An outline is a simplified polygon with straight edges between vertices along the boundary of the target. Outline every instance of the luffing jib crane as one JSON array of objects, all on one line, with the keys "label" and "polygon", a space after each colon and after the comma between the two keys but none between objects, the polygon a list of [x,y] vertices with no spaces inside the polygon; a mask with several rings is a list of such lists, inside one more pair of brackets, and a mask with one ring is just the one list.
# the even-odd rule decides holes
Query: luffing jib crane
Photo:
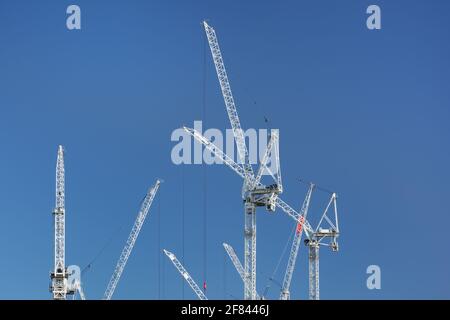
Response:
[{"label": "luffing jib crane", "polygon": [[208,300],[206,296],[187,271],[174,254],[170,252],[167,250],[163,249],[163,250],[166,255],[171,261],[181,275],[188,283],[200,300]]},{"label": "luffing jib crane", "polygon": [[146,197],[144,199],[137,217],[131,231],[126,243],[125,247],[123,249],[116,266],[103,297],[104,300],[110,300],[114,293],[116,287],[123,272],[124,268],[131,253],[140,231],[154,199],[157,192],[159,188],[161,181],[157,180],[154,186],[148,190]]},{"label": "luffing jib crane", "polygon": [[[249,160],[249,153],[245,141],[245,137],[240,122],[221,52],[215,30],[204,21],[203,23],[222,93],[237,147],[240,164],[235,166],[238,166],[244,180],[242,190],[242,197],[244,201],[244,272],[245,276],[244,287],[244,300],[253,300],[257,299],[256,288],[256,207],[260,206],[264,206],[270,211],[274,211],[277,197],[282,191],[281,174],[279,162],[276,174],[272,175],[277,183],[271,186],[260,188],[259,180],[261,177],[262,172],[258,173],[256,179],[255,177],[252,166]],[[275,161],[279,161],[277,155]],[[276,151],[278,154],[278,144]]]},{"label": "luffing jib crane", "polygon": [[250,201],[248,201],[246,194],[250,187],[249,184],[251,177],[254,177],[253,169],[249,161],[248,151],[245,143],[245,139],[238,115],[227,74],[224,64],[219,45],[214,29],[204,21],[203,25],[205,30],[220,85],[226,108],[236,143],[240,162],[244,175],[244,181],[242,190],[242,194],[244,201],[244,216],[245,220],[244,235],[244,269],[246,281],[244,283],[244,299],[248,300],[252,300],[256,299],[256,206]]}]

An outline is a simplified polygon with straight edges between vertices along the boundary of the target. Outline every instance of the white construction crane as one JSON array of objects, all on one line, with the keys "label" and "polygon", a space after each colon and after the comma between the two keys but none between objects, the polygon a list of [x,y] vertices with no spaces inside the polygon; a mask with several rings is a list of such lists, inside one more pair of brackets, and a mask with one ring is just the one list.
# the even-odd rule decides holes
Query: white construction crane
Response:
[{"label": "white construction crane", "polygon": [[140,231],[157,192],[159,188],[161,181],[157,180],[154,186],[149,189],[145,198],[144,199],[137,217],[131,231],[125,246],[123,249],[116,266],[103,297],[104,300],[110,300],[113,295],[128,259],[131,253]]},{"label": "white construction crane", "polygon": [[206,34],[219,81],[226,108],[233,132],[237,147],[239,159],[243,169],[244,177],[244,181],[242,191],[242,196],[244,200],[244,218],[245,223],[244,230],[244,269],[246,281],[244,283],[244,300],[252,300],[256,299],[256,205],[250,201],[247,194],[250,188],[250,179],[254,177],[252,166],[249,162],[249,158],[244,135],[240,122],[226,71],[216,35],[214,29],[204,21],[203,23]]},{"label": "white construction crane", "polygon": [[313,190],[315,186],[311,183],[304,201],[300,212],[301,216],[297,224],[292,244],[287,266],[283,282],[280,296],[280,300],[290,300],[290,286],[298,254],[298,251],[300,246],[303,229],[304,222],[307,216],[310,202]]},{"label": "white construction crane", "polygon": [[[275,175],[271,173],[277,183],[271,186],[260,188],[259,179],[261,179],[262,172],[267,169],[263,167],[255,179],[255,177],[252,166],[249,161],[249,156],[245,141],[245,137],[240,122],[223,60],[215,30],[204,21],[203,23],[221,89],[227,112],[233,132],[237,147],[240,165],[236,164],[244,180],[242,191],[242,195],[244,202],[244,273],[246,281],[244,281],[244,300],[254,300],[257,298],[256,289],[256,207],[260,206],[264,206],[270,211],[275,211],[275,202],[278,196],[282,192],[281,175],[279,161],[277,164],[277,171]],[[276,142],[276,152],[278,155],[278,146]],[[276,162],[280,158],[276,155]]]},{"label": "white construction crane", "polygon": [[164,249],[163,250],[166,255],[177,269],[181,275],[188,283],[200,300],[208,300],[206,296],[187,271],[174,254]]},{"label": "white construction crane", "polygon": [[[308,246],[309,252],[309,300],[319,300],[320,296],[319,283],[319,246],[329,246],[335,252],[339,250],[337,238],[340,234],[338,220],[337,203],[337,197],[336,193],[332,193],[329,201],[323,213],[322,214],[318,224],[311,236],[305,240],[305,244]],[[331,218],[327,215],[331,207],[333,215]],[[328,243],[324,240],[331,239]]]},{"label": "white construction crane", "polygon": [[56,204],[53,212],[54,218],[54,269],[51,275],[51,285],[50,290],[53,294],[53,299],[58,300],[65,300],[68,293],[67,286],[67,282],[68,276],[65,264],[65,179],[64,156],[64,149],[62,145],[59,145],[57,154],[56,173]]}]

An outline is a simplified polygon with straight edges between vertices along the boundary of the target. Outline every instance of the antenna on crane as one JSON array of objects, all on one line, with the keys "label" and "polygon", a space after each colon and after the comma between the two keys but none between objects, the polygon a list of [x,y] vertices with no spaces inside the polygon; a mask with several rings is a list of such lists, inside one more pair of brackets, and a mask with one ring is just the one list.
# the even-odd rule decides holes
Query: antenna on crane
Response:
[{"label": "antenna on crane", "polygon": [[111,278],[109,282],[103,298],[105,300],[109,300],[112,298],[113,294],[122,274],[128,259],[131,253],[138,236],[154,199],[159,188],[161,182],[162,181],[158,179],[153,187],[148,190],[147,194],[144,199],[137,217],[131,231],[125,246],[120,256],[115,269]]}]

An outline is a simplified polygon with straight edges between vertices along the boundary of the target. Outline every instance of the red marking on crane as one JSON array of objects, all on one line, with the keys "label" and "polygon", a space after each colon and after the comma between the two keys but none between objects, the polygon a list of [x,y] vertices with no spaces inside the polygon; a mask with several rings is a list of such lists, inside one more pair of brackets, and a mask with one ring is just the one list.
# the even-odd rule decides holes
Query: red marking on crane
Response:
[{"label": "red marking on crane", "polygon": [[203,288],[205,292],[207,288],[206,281],[203,282]]},{"label": "red marking on crane", "polygon": [[304,217],[302,215],[299,219],[299,221],[297,225],[296,232],[298,234],[300,234],[302,231],[304,221]]}]

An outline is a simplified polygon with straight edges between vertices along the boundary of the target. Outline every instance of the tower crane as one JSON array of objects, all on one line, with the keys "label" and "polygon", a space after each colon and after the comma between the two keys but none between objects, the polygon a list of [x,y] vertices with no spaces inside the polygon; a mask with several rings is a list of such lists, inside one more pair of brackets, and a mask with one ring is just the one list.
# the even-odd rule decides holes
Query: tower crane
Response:
[{"label": "tower crane", "polygon": [[161,181],[158,179],[154,185],[154,186],[149,189],[142,203],[141,207],[131,231],[126,243],[125,247],[123,249],[116,266],[103,297],[104,300],[110,300],[114,293],[116,287],[123,272],[124,268],[131,253],[140,231],[154,199],[157,192],[159,188]]},{"label": "tower crane", "polygon": [[53,212],[54,218],[54,269],[50,276],[51,280],[51,285],[50,290],[53,295],[53,299],[58,300],[65,300],[68,293],[68,288],[67,284],[68,276],[67,270],[65,264],[65,179],[64,156],[64,149],[62,145],[59,145],[58,148],[56,168],[56,201],[55,208]]},{"label": "tower crane", "polygon": [[166,255],[177,269],[181,275],[188,283],[200,300],[208,300],[206,296],[187,271],[174,254],[170,252],[167,250],[163,249],[163,250]]},{"label": "tower crane", "polygon": [[[242,190],[242,197],[244,201],[244,273],[246,281],[244,281],[244,300],[252,300],[256,299],[256,213],[256,207],[260,206],[264,206],[270,211],[274,211],[276,198],[282,193],[281,172],[278,162],[276,177],[272,174],[277,183],[269,187],[259,188],[259,179],[261,178],[262,172],[255,177],[252,166],[249,160],[249,154],[246,146],[244,133],[241,126],[238,114],[225,67],[215,30],[204,20],[203,24],[212,56],[224,101],[226,109],[230,122],[237,147],[238,153],[242,176],[244,180]],[[277,155],[276,161],[280,160]]]},{"label": "tower crane", "polygon": [[244,283],[244,299],[249,300],[254,300],[256,296],[256,205],[245,195],[250,188],[249,184],[250,180],[254,175],[252,167],[249,161],[249,157],[244,135],[240,122],[223,60],[215,30],[204,21],[203,23],[217,74],[225,104],[237,147],[239,159],[242,166],[244,177],[244,181],[242,189],[242,196],[244,200],[244,219],[245,223],[244,230],[244,271],[246,280]]},{"label": "tower crane", "polygon": [[290,300],[290,286],[294,269],[296,262],[299,248],[301,241],[302,234],[304,222],[307,216],[312,193],[314,189],[315,185],[311,183],[304,201],[300,212],[301,214],[299,221],[298,221],[293,240],[290,253],[286,270],[283,282],[280,296],[280,300]]},{"label": "tower crane", "polygon": [[[304,241],[308,249],[309,275],[309,300],[319,300],[319,296],[320,292],[319,287],[319,250],[320,246],[326,246],[331,247],[332,251],[337,252],[339,249],[337,241],[337,238],[340,234],[338,221],[337,202],[337,193],[332,193],[329,201],[323,213],[322,214],[318,224],[311,236]],[[327,215],[331,207],[333,216],[331,218]],[[328,243],[325,241],[329,239]]]}]

